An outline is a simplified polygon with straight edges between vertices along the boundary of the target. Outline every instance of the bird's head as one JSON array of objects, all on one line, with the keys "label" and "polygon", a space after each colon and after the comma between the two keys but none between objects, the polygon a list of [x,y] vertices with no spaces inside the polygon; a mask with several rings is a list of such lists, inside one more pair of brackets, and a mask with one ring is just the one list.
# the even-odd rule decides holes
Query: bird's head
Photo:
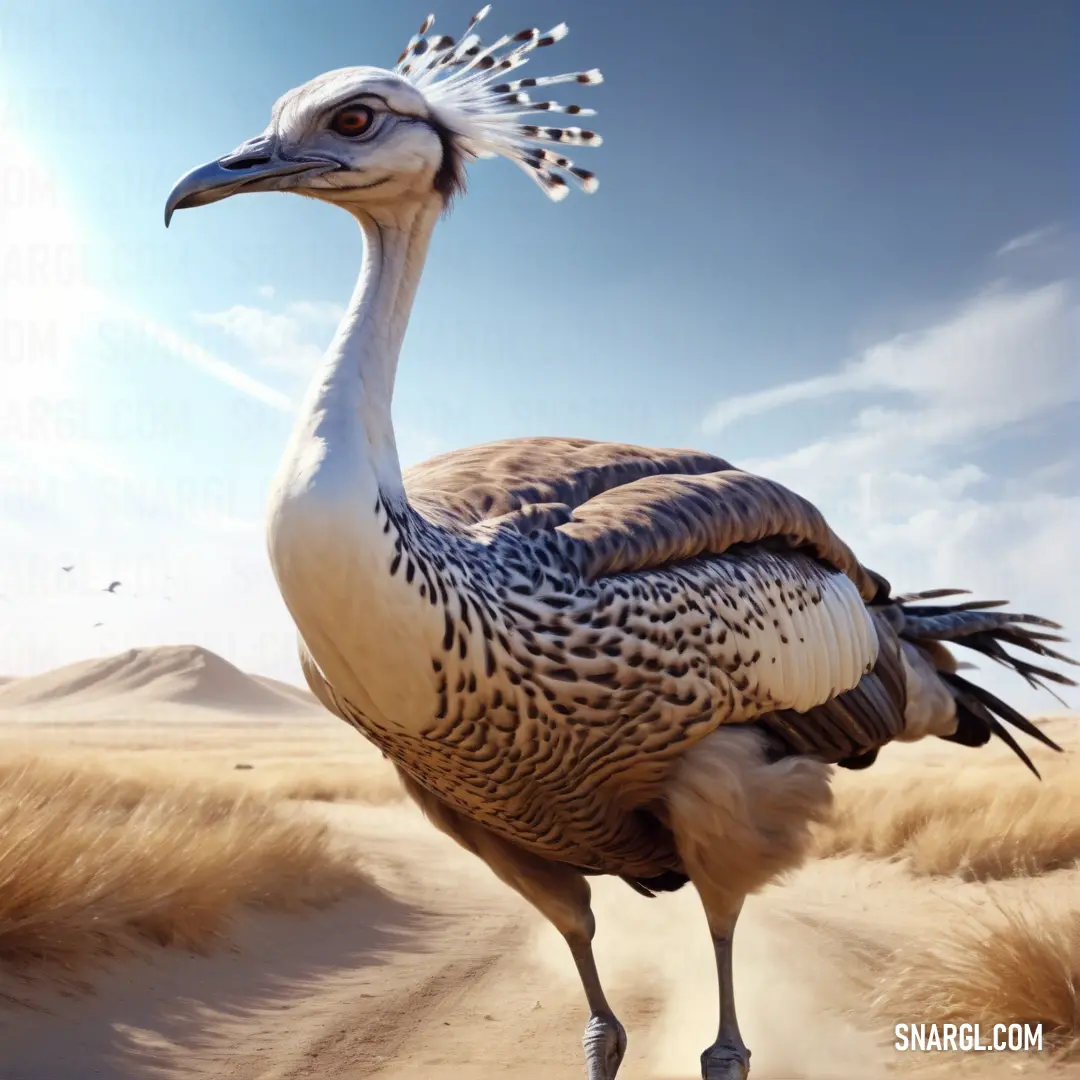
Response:
[{"label": "bird's head", "polygon": [[279,98],[266,130],[225,156],[188,172],[172,189],[165,210],[166,226],[175,210],[208,204],[241,192],[290,191],[356,209],[437,196],[447,202],[465,186],[465,165],[476,158],[503,156],[522,168],[555,201],[566,196],[570,177],[586,192],[596,191],[597,179],[551,146],[598,146],[602,139],[592,130],[522,123],[531,114],[591,115],[592,110],[529,98],[530,88],[562,83],[595,84],[603,80],[598,71],[511,80],[509,74],[526,63],[532,50],[558,42],[568,31],[563,23],[544,35],[533,28],[504,36],[486,47],[474,30],[489,8],[475,14],[460,41],[447,36],[428,36],[434,19],[430,15],[403,52],[394,70],[369,67],[345,68],[323,74]]}]

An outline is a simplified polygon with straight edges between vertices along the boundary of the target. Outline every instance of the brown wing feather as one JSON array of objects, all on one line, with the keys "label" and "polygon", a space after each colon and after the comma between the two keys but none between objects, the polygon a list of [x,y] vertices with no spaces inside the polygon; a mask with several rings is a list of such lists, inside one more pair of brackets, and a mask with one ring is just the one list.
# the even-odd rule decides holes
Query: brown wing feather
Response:
[{"label": "brown wing feather", "polygon": [[554,437],[537,437],[496,441],[443,453],[404,471],[404,483],[410,499],[424,508],[448,512],[463,523],[475,523],[509,514],[528,506],[555,503],[575,508],[600,494],[644,477],[662,474],[695,475],[734,469],[733,465],[714,455],[688,450],[652,449],[623,444]]},{"label": "brown wing feather", "polygon": [[441,523],[464,528],[495,520],[526,533],[553,530],[560,536],[588,579],[624,572],[654,569],[675,561],[724,553],[736,545],[769,541],[807,549],[852,579],[867,602],[888,591],[888,583],[861,565],[812,504],[775,482],[741,471],[719,457],[690,450],[653,449],[576,439],[534,438],[494,442],[444,454],[405,471],[405,487],[416,510]]}]

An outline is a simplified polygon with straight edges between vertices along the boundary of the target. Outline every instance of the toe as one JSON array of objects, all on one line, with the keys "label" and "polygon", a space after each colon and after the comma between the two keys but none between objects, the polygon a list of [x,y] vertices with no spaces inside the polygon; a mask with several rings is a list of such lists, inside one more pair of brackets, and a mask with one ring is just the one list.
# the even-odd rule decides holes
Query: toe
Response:
[{"label": "toe", "polygon": [[702,1055],[701,1063],[703,1080],[747,1080],[749,1069],[749,1052],[731,1047],[713,1047]]},{"label": "toe", "polygon": [[748,1067],[736,1059],[732,1059],[725,1062],[710,1062],[703,1071],[703,1080],[747,1080],[748,1074]]},{"label": "toe", "polygon": [[588,1023],[583,1041],[586,1057],[588,1080],[614,1080],[626,1049],[626,1034],[621,1024],[614,1016],[607,1014],[594,1014]]}]

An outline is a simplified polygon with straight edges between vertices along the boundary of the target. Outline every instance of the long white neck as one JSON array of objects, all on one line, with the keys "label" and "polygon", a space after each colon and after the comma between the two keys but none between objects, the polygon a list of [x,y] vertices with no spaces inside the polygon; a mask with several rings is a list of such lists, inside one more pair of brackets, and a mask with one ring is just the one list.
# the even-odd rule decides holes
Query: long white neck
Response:
[{"label": "long white neck", "polygon": [[361,271],[348,308],[327,353],[322,369],[310,388],[294,433],[309,442],[342,436],[342,424],[363,441],[359,448],[380,489],[391,499],[402,497],[401,474],[391,416],[391,404],[399,355],[433,231],[442,203],[436,198],[381,211],[357,215],[364,235],[364,253]]},{"label": "long white neck", "polygon": [[439,632],[434,610],[390,572],[398,534],[388,528],[386,506],[408,513],[391,416],[391,402],[399,354],[432,232],[442,207],[438,197],[375,213],[357,214],[366,239],[362,268],[350,305],[303,404],[271,497],[268,537],[271,562],[284,599],[301,634],[326,676],[357,706],[383,716],[426,709],[431,690],[411,673],[393,669],[408,657],[428,664],[427,640]]}]

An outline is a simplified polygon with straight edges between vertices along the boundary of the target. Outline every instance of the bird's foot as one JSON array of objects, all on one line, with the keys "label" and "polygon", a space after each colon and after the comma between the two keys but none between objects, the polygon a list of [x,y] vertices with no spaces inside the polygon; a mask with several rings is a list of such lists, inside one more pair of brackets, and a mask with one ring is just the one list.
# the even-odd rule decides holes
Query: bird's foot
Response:
[{"label": "bird's foot", "polygon": [[743,1045],[718,1044],[706,1050],[701,1057],[702,1080],[748,1080],[750,1052]]},{"label": "bird's foot", "polygon": [[617,1018],[608,1013],[594,1013],[589,1020],[583,1039],[587,1070],[587,1080],[615,1080],[619,1068],[627,1047],[627,1038],[625,1030]]}]

